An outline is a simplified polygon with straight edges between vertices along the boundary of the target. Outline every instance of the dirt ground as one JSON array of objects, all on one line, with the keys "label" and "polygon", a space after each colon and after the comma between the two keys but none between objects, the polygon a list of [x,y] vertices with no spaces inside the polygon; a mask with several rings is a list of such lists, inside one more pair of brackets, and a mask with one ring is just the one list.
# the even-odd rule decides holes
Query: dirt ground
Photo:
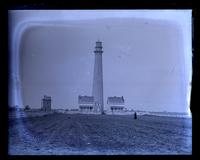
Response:
[{"label": "dirt ground", "polygon": [[38,117],[27,117],[9,120],[9,154],[14,155],[103,155],[122,155],[126,154],[130,155],[141,154],[192,154],[192,118],[186,118],[164,117],[146,115],[140,116],[135,120],[133,116],[129,115],[93,115],[71,114],[53,113],[55,114],[46,115]]}]

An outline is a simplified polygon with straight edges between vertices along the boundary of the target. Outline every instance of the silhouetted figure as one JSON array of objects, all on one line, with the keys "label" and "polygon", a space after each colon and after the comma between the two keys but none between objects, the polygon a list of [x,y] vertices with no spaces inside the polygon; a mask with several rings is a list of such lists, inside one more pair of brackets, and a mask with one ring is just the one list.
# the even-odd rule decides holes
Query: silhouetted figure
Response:
[{"label": "silhouetted figure", "polygon": [[28,105],[26,105],[24,109],[24,111],[26,111],[30,110],[30,106]]},{"label": "silhouetted figure", "polygon": [[137,115],[135,111],[134,115],[134,119],[137,119]]}]

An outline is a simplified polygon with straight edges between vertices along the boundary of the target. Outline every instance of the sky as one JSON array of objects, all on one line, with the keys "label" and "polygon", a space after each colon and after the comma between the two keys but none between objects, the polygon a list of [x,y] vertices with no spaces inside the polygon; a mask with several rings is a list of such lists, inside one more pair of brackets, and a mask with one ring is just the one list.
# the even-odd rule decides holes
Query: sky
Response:
[{"label": "sky", "polygon": [[152,111],[187,112],[189,107],[188,104],[190,100],[190,85],[192,72],[191,31],[191,10],[109,10],[61,11],[44,11],[25,10],[21,11],[9,11],[9,18],[11,51],[10,90],[10,104],[28,105],[32,108],[40,108],[42,96],[47,95],[52,97],[52,108],[60,108],[65,109],[78,108],[78,95],[92,95],[92,86],[94,62],[94,57],[95,41],[100,40],[103,44],[103,71],[104,109],[108,110],[107,97],[114,96],[123,96],[125,100],[125,107],[128,109]]}]

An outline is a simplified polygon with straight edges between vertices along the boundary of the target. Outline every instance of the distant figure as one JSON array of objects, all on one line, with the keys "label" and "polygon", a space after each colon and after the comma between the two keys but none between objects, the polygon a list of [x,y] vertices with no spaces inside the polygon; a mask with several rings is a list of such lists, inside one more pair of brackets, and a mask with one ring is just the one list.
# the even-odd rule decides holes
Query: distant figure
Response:
[{"label": "distant figure", "polygon": [[137,115],[135,111],[134,115],[134,119],[137,119]]},{"label": "distant figure", "polygon": [[30,109],[29,105],[26,105],[24,109],[24,111],[26,111],[30,110]]}]

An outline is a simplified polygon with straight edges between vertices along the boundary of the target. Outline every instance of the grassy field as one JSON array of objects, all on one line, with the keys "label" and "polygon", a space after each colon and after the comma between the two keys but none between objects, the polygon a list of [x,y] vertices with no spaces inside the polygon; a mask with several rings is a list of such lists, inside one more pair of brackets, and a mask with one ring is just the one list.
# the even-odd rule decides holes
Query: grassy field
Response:
[{"label": "grassy field", "polygon": [[182,118],[151,116],[147,115],[139,116],[136,120],[130,115],[93,115],[69,114],[53,113],[55,114],[46,115],[39,117],[30,117],[10,120],[9,125],[9,154],[14,155],[60,155],[69,155],[73,154],[78,155],[117,155],[121,154],[122,155],[126,154],[130,155],[135,154],[191,154],[192,150],[192,123],[190,118]]}]

